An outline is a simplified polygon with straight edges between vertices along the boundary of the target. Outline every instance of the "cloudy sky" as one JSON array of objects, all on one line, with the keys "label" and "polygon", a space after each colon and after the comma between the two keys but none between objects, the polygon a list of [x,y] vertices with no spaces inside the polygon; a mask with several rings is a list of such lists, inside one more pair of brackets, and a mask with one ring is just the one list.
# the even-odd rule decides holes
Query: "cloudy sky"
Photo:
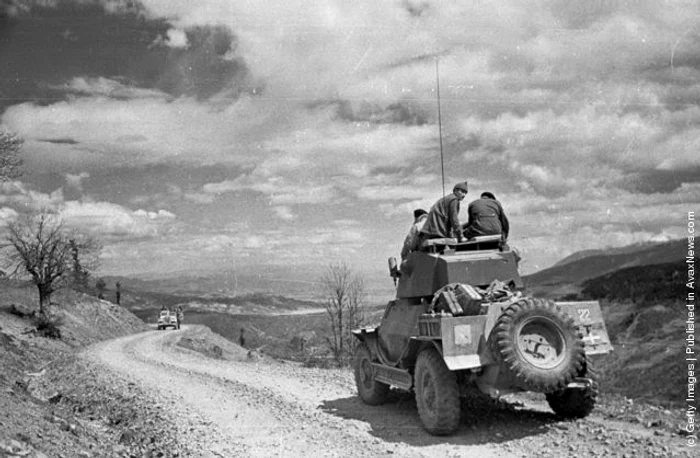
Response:
[{"label": "cloudy sky", "polygon": [[314,276],[315,268],[342,259],[369,275],[386,276],[386,258],[398,254],[415,207],[429,208],[442,194],[435,61],[439,66],[445,181],[448,193],[456,181],[469,180],[467,202],[488,189],[500,199],[511,221],[511,243],[523,251],[525,274],[544,268],[574,251],[682,237],[687,213],[700,208],[700,5],[695,1],[541,1],[296,0],[274,1],[202,0],[5,0],[0,24],[0,125],[24,138],[25,176],[0,185],[0,226],[17,215],[40,208],[60,209],[66,221],[97,234],[104,242],[102,273],[146,276],[179,272],[204,273],[234,268],[257,274],[282,267],[299,276]]}]

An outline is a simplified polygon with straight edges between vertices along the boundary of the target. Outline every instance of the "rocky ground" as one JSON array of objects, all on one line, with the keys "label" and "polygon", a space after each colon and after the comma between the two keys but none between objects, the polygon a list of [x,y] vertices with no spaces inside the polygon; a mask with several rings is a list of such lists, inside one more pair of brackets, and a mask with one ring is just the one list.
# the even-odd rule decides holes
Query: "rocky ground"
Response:
[{"label": "rocky ground", "polygon": [[453,437],[433,437],[422,429],[411,394],[394,393],[389,403],[375,407],[365,406],[357,397],[350,370],[305,368],[297,364],[272,360],[233,344],[202,326],[185,326],[181,331],[155,331],[126,311],[108,303],[75,296],[70,304],[58,307],[64,315],[65,335],[60,341],[33,334],[30,319],[10,313],[6,303],[0,305],[0,457],[146,457],[167,456],[196,457],[387,456],[424,457],[493,456],[543,456],[562,457],[601,456],[633,457],[646,456],[697,456],[687,446],[678,426],[684,419],[681,410],[611,395],[603,396],[597,409],[586,419],[568,422],[555,416],[541,397],[533,395],[510,396],[498,402],[475,397],[465,402],[463,424]]}]

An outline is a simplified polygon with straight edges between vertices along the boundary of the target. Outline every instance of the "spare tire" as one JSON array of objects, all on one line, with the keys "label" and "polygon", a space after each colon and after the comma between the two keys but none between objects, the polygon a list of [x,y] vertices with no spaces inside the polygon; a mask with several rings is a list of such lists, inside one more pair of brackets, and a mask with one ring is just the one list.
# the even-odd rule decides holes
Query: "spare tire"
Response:
[{"label": "spare tire", "polygon": [[573,319],[569,316],[554,302],[542,299],[525,297],[509,306],[498,319],[490,335],[491,344],[502,369],[511,376],[515,385],[526,390],[547,393],[563,389],[579,372],[585,363],[585,355],[583,343],[577,333]]}]

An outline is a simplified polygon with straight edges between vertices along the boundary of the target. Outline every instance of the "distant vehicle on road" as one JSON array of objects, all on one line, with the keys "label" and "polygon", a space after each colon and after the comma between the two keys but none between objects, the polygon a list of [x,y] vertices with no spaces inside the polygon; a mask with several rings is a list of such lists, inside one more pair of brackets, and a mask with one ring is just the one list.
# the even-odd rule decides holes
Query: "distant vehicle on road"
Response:
[{"label": "distant vehicle on road", "polygon": [[160,313],[157,324],[157,330],[163,330],[171,327],[174,329],[180,329],[180,324],[176,313],[172,312],[168,310],[162,310]]}]

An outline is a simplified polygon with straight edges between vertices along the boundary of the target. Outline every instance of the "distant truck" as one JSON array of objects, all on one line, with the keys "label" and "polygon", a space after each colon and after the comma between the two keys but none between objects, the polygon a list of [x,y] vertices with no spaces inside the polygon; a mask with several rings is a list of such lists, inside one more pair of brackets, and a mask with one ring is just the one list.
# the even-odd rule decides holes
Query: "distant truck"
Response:
[{"label": "distant truck", "polygon": [[157,330],[163,330],[171,327],[174,329],[180,329],[180,324],[176,313],[168,310],[162,310],[160,313],[157,324]]},{"label": "distant truck", "polygon": [[420,251],[410,253],[402,272],[393,269],[389,272],[398,279],[397,298],[389,302],[379,327],[353,331],[360,341],[354,358],[354,374],[360,398],[369,405],[379,405],[385,401],[391,386],[415,393],[419,415],[426,430],[435,435],[451,434],[458,428],[461,411],[460,398],[467,395],[471,386],[495,398],[517,391],[543,392],[551,408],[562,417],[583,418],[593,410],[599,391],[597,376],[591,360],[591,356],[609,353],[612,349],[598,302],[556,302],[522,295],[523,282],[518,272],[516,255],[502,241],[500,236],[486,236],[459,243],[453,239],[426,240]]}]

